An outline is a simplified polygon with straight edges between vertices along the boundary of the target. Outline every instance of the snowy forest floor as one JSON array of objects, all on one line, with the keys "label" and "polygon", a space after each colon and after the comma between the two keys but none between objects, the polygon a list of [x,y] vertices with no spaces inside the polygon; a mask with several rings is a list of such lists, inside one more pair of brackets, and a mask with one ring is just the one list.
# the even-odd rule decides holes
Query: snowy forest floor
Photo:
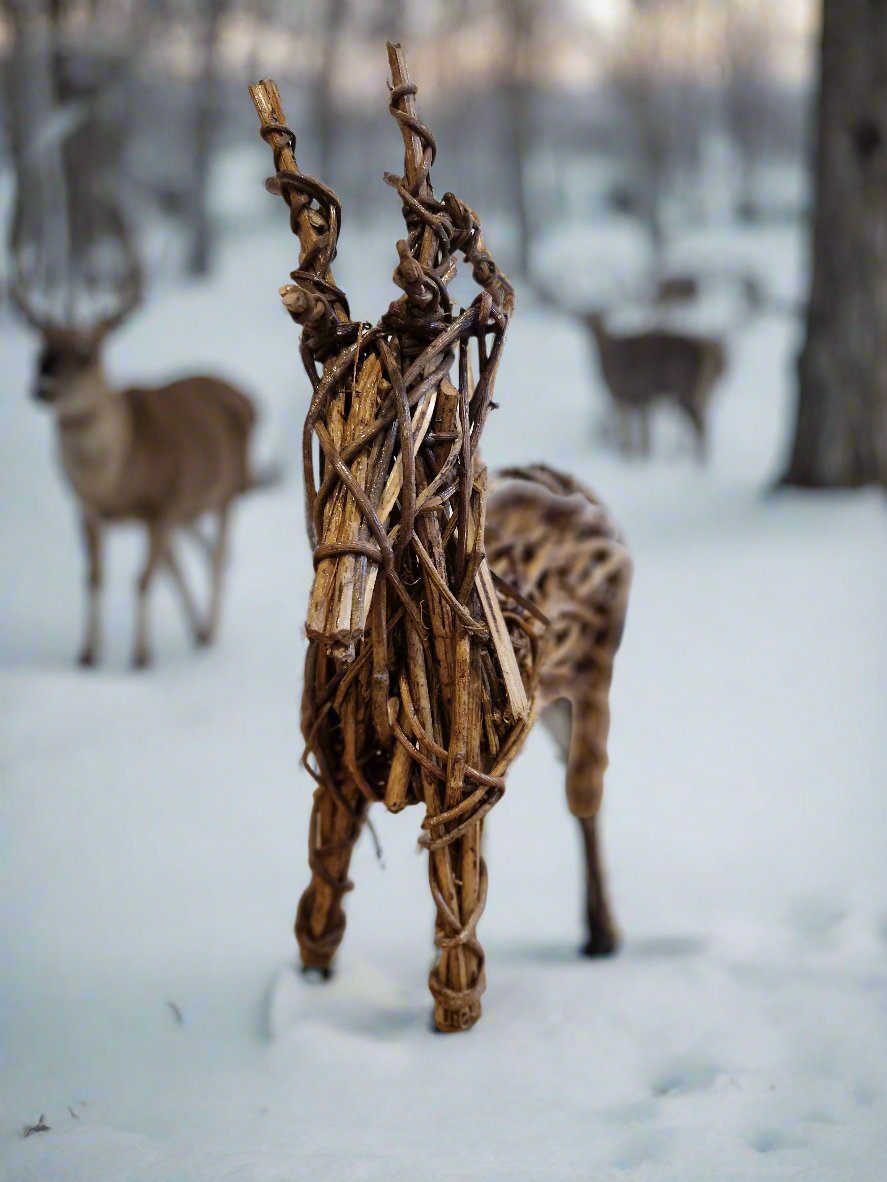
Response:
[{"label": "snowy forest floor", "polygon": [[[887,852],[883,503],[877,495],[765,495],[783,457],[790,424],[797,323],[767,315],[730,334],[731,367],[714,406],[712,455],[706,468],[692,462],[679,423],[661,415],[652,462],[618,458],[594,437],[605,399],[582,332],[524,301],[509,340],[484,451],[491,466],[541,459],[576,473],[605,495],[625,529],[637,562],[629,624],[616,669],[603,833],[624,950],[606,964],[581,960],[579,843],[548,736],[534,733],[486,830],[491,894],[479,932],[489,955],[483,1021],[466,1037],[431,1034],[427,990],[432,914],[415,813],[376,817],[385,866],[364,839],[355,858],[348,930],[333,983],[321,988],[295,976],[291,923],[305,868],[310,782],[297,763],[301,630],[310,572],[294,456],[305,395],[293,327],[277,307],[276,288],[295,262],[284,219],[268,198],[267,227],[228,240],[213,282],[161,292],[112,343],[109,367],[122,382],[206,367],[244,382],[262,404],[261,455],[288,457],[292,474],[281,488],[247,499],[237,517],[226,617],[216,650],[191,652],[168,587],[155,590],[156,668],[138,676],[126,668],[140,536],[130,529],[111,536],[105,666],[89,674],[72,667],[81,616],[81,560],[72,503],[55,469],[50,419],[27,399],[34,342],[9,322],[2,326],[2,943],[3,1103],[0,1175],[16,1182],[397,1182],[586,1180],[875,1182],[887,1151]],[[384,239],[344,233],[338,270],[358,314],[375,317],[392,296],[396,206]],[[792,231],[759,229],[729,248],[781,280],[799,273]],[[585,242],[588,274],[620,259],[620,238],[605,229]],[[702,232],[682,257],[708,258],[715,246]],[[21,1136],[43,1114],[50,1131]]]}]

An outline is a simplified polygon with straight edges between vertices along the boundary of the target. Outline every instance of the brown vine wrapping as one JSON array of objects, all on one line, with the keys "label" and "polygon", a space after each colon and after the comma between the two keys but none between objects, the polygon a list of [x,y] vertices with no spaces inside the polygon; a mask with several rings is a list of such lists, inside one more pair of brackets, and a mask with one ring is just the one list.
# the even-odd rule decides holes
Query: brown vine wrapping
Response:
[{"label": "brown vine wrapping", "polygon": [[[435,140],[416,115],[415,92],[400,46],[388,46],[392,83],[389,108],[404,139],[405,176],[385,178],[400,196],[407,229],[393,278],[403,293],[374,326],[354,321],[331,272],[340,223],[339,201],[329,189],[299,172],[275,83],[262,82],[250,88],[277,171],[267,186],[284,198],[301,247],[299,266],[280,293],[288,313],[302,328],[301,355],[314,389],[302,439],[307,521],[316,566],[307,619],[308,649],[302,713],[306,767],[317,783],[309,842],[312,883],[301,901],[295,928],[305,964],[326,968],[342,936],[348,860],[370,802],[384,802],[393,812],[420,801],[426,808],[421,844],[427,848],[439,955],[429,978],[440,1030],[464,1030],[478,1020],[485,962],[475,932],[486,898],[486,870],[481,852],[482,820],[504,793],[504,774],[529,730],[540,628],[520,605],[502,614],[509,589],[495,585],[484,554],[486,474],[476,452],[492,403],[495,378],[515,295],[487,250],[476,213],[450,193],[438,202],[429,183]],[[461,253],[482,291],[467,309],[454,308],[447,291]]]}]

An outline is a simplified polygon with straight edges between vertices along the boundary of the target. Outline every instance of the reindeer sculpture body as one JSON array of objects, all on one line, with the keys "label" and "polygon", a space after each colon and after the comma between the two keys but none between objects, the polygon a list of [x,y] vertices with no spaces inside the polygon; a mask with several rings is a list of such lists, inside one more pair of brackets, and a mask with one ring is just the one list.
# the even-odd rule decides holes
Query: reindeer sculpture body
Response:
[{"label": "reindeer sculpture body", "polygon": [[[143,522],[148,534],[147,558],[137,583],[137,609],[133,664],[142,668],[151,662],[148,597],[153,577],[162,566],[175,581],[195,643],[208,644],[214,639],[219,619],[230,505],[250,484],[248,448],[255,415],[250,398],[230,385],[213,377],[193,376],[161,387],[114,390],[106,379],[100,354],[106,337],[136,305],[140,283],[134,264],[117,313],[89,328],[60,327],[33,310],[19,288],[16,302],[43,339],[33,396],[54,408],[62,467],[79,505],[88,564],[88,610],[79,664],[92,667],[99,659],[101,638],[100,599],[103,579],[102,540],[105,525],[123,521]],[[203,619],[198,613],[173,550],[172,539],[177,528],[195,528],[198,517],[208,513],[217,516],[216,536],[210,546],[211,590],[209,611]]]},{"label": "reindeer sculpture body", "polygon": [[707,440],[707,412],[712,390],[726,369],[726,353],[722,343],[714,338],[661,330],[621,335],[609,331],[601,314],[593,311],[585,316],[585,322],[595,341],[602,373],[612,399],[618,419],[620,442],[625,451],[634,450],[634,422],[640,425],[640,450],[646,455],[650,449],[650,410],[657,401],[672,401],[689,420],[695,435],[698,457],[704,459]]},{"label": "reindeer sculpture body", "polygon": [[[503,794],[506,774],[540,709],[564,739],[569,805],[582,820],[588,858],[589,953],[612,952],[616,939],[603,884],[595,826],[606,759],[609,680],[625,617],[631,568],[627,550],[605,509],[577,482],[542,467],[506,472],[487,495],[487,474],[476,449],[492,404],[493,384],[514,299],[512,288],[486,249],[476,214],[451,193],[436,201],[429,180],[435,141],[416,115],[415,96],[400,46],[388,46],[393,83],[389,109],[400,125],[405,147],[405,177],[386,177],[401,196],[408,232],[393,279],[403,292],[376,325],[354,322],[330,271],[341,221],[334,193],[299,172],[275,83],[265,81],[251,88],[264,137],[273,149],[276,173],[267,186],[285,199],[301,246],[299,267],[280,294],[291,317],[302,326],[302,356],[313,387],[303,445],[309,538],[314,550],[315,574],[307,616],[308,645],[302,706],[306,767],[316,782],[309,837],[310,884],[299,902],[295,928],[304,967],[326,974],[344,933],[349,861],[371,803],[382,802],[392,811],[424,802],[421,843],[428,851],[438,956],[429,978],[437,1028],[464,1031],[478,1020],[485,958],[476,930],[486,897],[487,871],[481,852],[482,820]],[[453,308],[448,292],[458,252],[467,260],[482,292],[465,311]]]}]

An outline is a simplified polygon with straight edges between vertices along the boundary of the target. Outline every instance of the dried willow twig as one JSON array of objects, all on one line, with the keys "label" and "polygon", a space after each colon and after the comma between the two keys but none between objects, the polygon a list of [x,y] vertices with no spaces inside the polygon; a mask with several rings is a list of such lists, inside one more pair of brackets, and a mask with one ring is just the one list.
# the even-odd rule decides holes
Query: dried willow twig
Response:
[{"label": "dried willow twig", "polygon": [[45,1123],[45,1115],[41,1114],[37,1122],[32,1125],[23,1126],[22,1131],[23,1138],[27,1138],[33,1134],[40,1133],[51,1130],[51,1126]]},{"label": "dried willow twig", "polygon": [[[300,247],[299,264],[281,293],[286,310],[303,328],[302,355],[314,389],[302,439],[306,502],[316,570],[307,617],[308,648],[302,715],[306,767],[317,782],[309,848],[313,879],[299,906],[296,929],[305,965],[324,968],[342,937],[348,861],[369,803],[382,801],[395,812],[416,801],[426,804],[422,843],[429,851],[430,886],[437,909],[435,940],[440,954],[430,978],[438,1027],[463,1030],[479,1017],[485,958],[475,933],[486,896],[486,871],[480,850],[482,820],[504,793],[504,772],[528,731],[535,665],[534,632],[521,613],[509,624],[484,555],[486,476],[476,450],[492,404],[495,377],[514,300],[512,288],[486,249],[476,214],[452,194],[436,200],[430,174],[436,150],[432,135],[416,114],[416,92],[400,45],[388,45],[391,111],[404,142],[404,176],[385,176],[401,197],[407,237],[398,244],[394,281],[402,293],[374,326],[354,321],[331,273],[341,219],[338,201],[329,189],[299,172],[276,86],[267,81],[250,88],[277,171],[267,186],[285,200]],[[454,309],[448,291],[459,254],[467,260],[482,291],[466,310]]]}]

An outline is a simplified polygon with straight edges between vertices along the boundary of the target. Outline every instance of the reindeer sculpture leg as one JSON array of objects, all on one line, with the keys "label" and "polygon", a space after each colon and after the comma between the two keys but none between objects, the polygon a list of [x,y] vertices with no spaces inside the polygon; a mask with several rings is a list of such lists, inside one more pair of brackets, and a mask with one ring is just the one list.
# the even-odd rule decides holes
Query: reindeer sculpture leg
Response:
[{"label": "reindeer sculpture leg", "polygon": [[[321,644],[314,640],[309,645],[305,666],[301,724],[306,743],[304,763],[317,782],[312,807],[308,837],[308,857],[311,879],[299,902],[295,922],[295,931],[304,970],[321,970],[324,977],[330,976],[330,965],[344,935],[346,919],[342,898],[352,887],[348,874],[352,853],[363,827],[369,800],[358,784],[358,776],[348,772],[339,741],[343,728],[331,695],[338,683],[333,663]],[[312,751],[317,767],[309,758]]]},{"label": "reindeer sculpture leg", "polygon": [[102,528],[100,520],[90,513],[85,513],[82,520],[84,540],[87,554],[87,590],[86,623],[83,643],[78,659],[79,664],[84,667],[93,667],[100,659],[101,636],[101,594],[103,578],[102,549]]},{"label": "reindeer sculpture leg", "polygon": [[429,977],[429,985],[434,1001],[433,1017],[436,1028],[444,1034],[469,1030],[481,1016],[481,996],[485,988],[484,954],[475,929],[485,907],[487,884],[487,869],[481,853],[482,822],[476,822],[453,847],[433,849],[430,854],[429,879],[436,908],[435,944],[439,951],[437,961]]},{"label": "reindeer sculpture leg", "polygon": [[358,791],[321,784],[315,792],[309,829],[309,864],[312,874],[311,880],[299,902],[295,923],[295,931],[304,970],[320,970],[325,977],[330,975],[331,963],[344,935],[347,918],[342,903],[343,897],[353,886],[347,876],[351,857],[365,819],[367,801]]}]

